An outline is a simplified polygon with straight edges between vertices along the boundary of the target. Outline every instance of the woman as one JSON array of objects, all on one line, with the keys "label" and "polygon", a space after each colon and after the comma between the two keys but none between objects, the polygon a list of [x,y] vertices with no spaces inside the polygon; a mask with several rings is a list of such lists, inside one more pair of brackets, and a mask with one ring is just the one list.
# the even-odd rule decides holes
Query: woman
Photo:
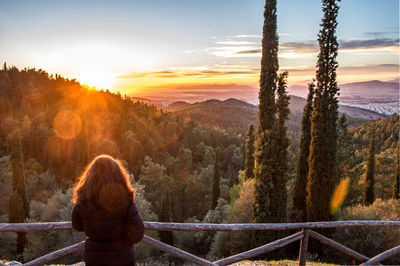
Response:
[{"label": "woman", "polygon": [[74,186],[74,193],[72,201],[75,205],[72,212],[72,227],[78,231],[84,231],[87,237],[85,244],[84,258],[86,265],[135,265],[135,254],[134,243],[140,242],[143,237],[144,227],[142,218],[138,211],[134,200],[135,196],[135,191],[131,184],[125,169],[119,161],[108,155],[100,155],[95,158],[87,167]]}]

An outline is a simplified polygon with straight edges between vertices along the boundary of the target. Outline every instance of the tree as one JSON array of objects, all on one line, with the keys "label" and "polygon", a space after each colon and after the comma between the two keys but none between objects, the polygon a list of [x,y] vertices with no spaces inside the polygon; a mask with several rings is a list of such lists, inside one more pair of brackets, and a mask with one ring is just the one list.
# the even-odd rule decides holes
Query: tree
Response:
[{"label": "tree", "polygon": [[337,142],[337,137],[336,124],[338,116],[338,101],[336,95],[339,90],[336,79],[336,72],[338,65],[336,58],[338,53],[338,43],[336,37],[337,17],[339,8],[336,0],[322,0],[324,16],[322,20],[321,27],[318,37],[320,52],[318,56],[317,64],[316,79],[317,83],[316,87],[311,126],[311,136],[309,162],[309,168],[307,184],[307,221],[323,221],[332,220],[332,216],[329,207],[335,184],[337,166],[336,162]]},{"label": "tree", "polygon": [[[161,206],[159,216],[159,221],[162,222],[171,222],[171,202],[169,190],[167,189],[163,197],[161,202]],[[174,244],[173,236],[173,232],[171,231],[158,231],[159,236],[161,241],[167,244],[172,245]]]},{"label": "tree", "polygon": [[398,145],[396,152],[396,167],[394,179],[393,188],[393,199],[399,199],[400,197],[399,191],[400,175],[400,145]]},{"label": "tree", "polygon": [[245,171],[245,175],[246,179],[249,179],[254,177],[254,169],[255,159],[254,157],[255,147],[254,145],[255,143],[254,126],[250,124],[247,136],[246,146]]},{"label": "tree", "polygon": [[266,0],[265,4],[264,15],[263,37],[262,42],[262,55],[261,62],[260,85],[259,97],[258,116],[258,134],[260,134],[266,130],[272,128],[275,122],[275,97],[277,73],[279,67],[277,54],[278,52],[278,37],[277,32],[276,9],[276,0]]},{"label": "tree", "polygon": [[366,171],[365,176],[365,187],[363,193],[363,204],[367,206],[373,203],[375,199],[374,187],[375,181],[374,175],[375,173],[375,128],[372,126],[370,130],[370,137],[368,153],[368,158]]},{"label": "tree", "polygon": [[220,150],[218,147],[216,150],[215,157],[214,170],[213,181],[212,198],[211,205],[211,209],[214,210],[218,203],[218,200],[220,196]]},{"label": "tree", "polygon": [[[255,174],[255,199],[253,209],[253,220],[258,223],[267,222],[272,215],[271,210],[271,198],[272,190],[274,189],[272,179],[274,175],[274,166],[272,165],[275,151],[276,150],[273,142],[275,122],[276,120],[275,97],[278,66],[278,56],[277,58],[278,46],[277,26],[276,17],[276,0],[266,0],[264,10],[264,20],[262,46],[259,100],[258,113],[258,126],[255,159],[256,163]],[[260,234],[255,233],[254,245],[264,241]]]},{"label": "tree", "polygon": [[295,185],[293,199],[293,206],[294,210],[292,218],[293,218],[293,222],[305,222],[307,217],[306,212],[306,199],[307,193],[306,189],[307,185],[308,167],[308,161],[311,137],[310,133],[311,127],[311,122],[315,85],[314,81],[308,84],[308,88],[309,90],[306,103],[303,110],[302,125],[302,133],[300,143],[299,158],[297,164],[297,169],[295,181]]},{"label": "tree", "polygon": [[275,167],[277,168],[275,174],[275,181],[274,179],[276,190],[275,188],[274,194],[276,197],[277,201],[275,202],[276,214],[278,216],[279,222],[286,222],[287,218],[286,216],[287,208],[287,196],[286,185],[287,181],[288,159],[288,154],[289,140],[287,136],[287,129],[285,124],[288,119],[289,112],[290,112],[288,107],[290,98],[287,93],[287,82],[288,72],[284,72],[278,75],[278,84],[277,95],[276,110],[278,118],[276,128],[276,140],[277,144],[276,159]]},{"label": "tree", "polygon": [[146,156],[144,160],[144,163],[141,168],[141,175],[139,183],[145,186],[145,190],[147,199],[151,202],[154,211],[160,210],[160,195],[164,195],[166,188],[171,187],[171,184],[173,184],[173,179],[169,176],[165,174],[166,168],[164,165],[153,162],[150,157]]},{"label": "tree", "polygon": [[[12,174],[12,183],[13,193],[9,201],[9,223],[23,223],[28,216],[29,212],[29,203],[27,199],[26,188],[26,183],[24,171],[23,159],[21,142],[18,137],[14,137],[12,141],[12,150],[10,158],[11,162]],[[20,231],[17,235],[17,252],[21,257],[27,242],[26,233]]]},{"label": "tree", "polygon": [[352,137],[348,132],[346,115],[342,114],[338,122],[338,128],[337,126],[338,135],[338,139],[337,162],[338,168],[337,173],[338,179],[337,178],[338,183],[343,177],[349,176],[351,170],[354,166],[354,151],[352,146],[353,142]]},{"label": "tree", "polygon": [[[253,210],[253,221],[257,223],[278,222],[284,222],[286,219],[286,201],[285,164],[281,165],[283,156],[285,158],[287,151],[281,147],[287,147],[287,139],[286,134],[279,136],[287,129],[283,126],[287,116],[287,111],[284,105],[287,104],[286,85],[285,81],[287,74],[280,75],[279,80],[277,75],[278,67],[278,59],[277,55],[278,47],[278,42],[276,18],[276,0],[266,0],[265,4],[263,33],[259,99],[258,118],[258,128],[255,158],[256,163],[255,172],[255,186]],[[278,234],[271,232],[262,231],[253,233],[253,246],[258,246],[274,240]],[[277,81],[279,84],[278,101],[280,105],[278,107],[275,101],[277,86]]]}]

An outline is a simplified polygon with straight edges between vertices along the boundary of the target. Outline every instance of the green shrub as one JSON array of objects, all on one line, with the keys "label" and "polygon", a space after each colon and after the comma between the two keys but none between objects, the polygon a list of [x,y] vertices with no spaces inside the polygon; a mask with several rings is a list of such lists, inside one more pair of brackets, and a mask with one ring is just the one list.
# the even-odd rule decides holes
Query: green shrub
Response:
[{"label": "green shrub", "polygon": [[[373,227],[362,227],[340,228],[335,231],[333,239],[354,250],[369,257],[373,257],[378,254],[394,247],[400,245],[400,227],[391,227],[375,226]],[[393,200],[395,199],[385,200],[377,199],[374,203],[369,206],[364,206],[360,204],[347,207],[337,213],[337,220],[383,220],[400,221],[400,200]],[[400,256],[396,256],[384,262],[387,263],[396,265],[400,264]],[[347,259],[340,263],[351,263],[353,260]]]}]

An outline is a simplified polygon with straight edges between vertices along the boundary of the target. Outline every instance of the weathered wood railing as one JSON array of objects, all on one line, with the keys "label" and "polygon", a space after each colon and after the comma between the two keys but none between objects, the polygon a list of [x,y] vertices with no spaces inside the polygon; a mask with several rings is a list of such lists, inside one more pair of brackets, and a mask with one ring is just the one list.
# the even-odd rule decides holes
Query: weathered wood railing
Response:
[{"label": "weathered wood railing", "polygon": [[[299,255],[299,265],[305,265],[309,236],[340,251],[362,262],[362,265],[375,265],[384,260],[395,255],[400,254],[400,245],[386,251],[371,258],[357,252],[345,246],[310,229],[329,228],[352,227],[377,226],[392,226],[399,227],[400,233],[400,221],[332,221],[330,222],[285,223],[275,224],[219,224],[173,223],[144,222],[146,230],[172,231],[172,230],[185,231],[233,231],[256,230],[278,230],[301,229],[299,232],[251,250],[212,262],[199,257],[149,237],[145,235],[142,241],[149,246],[163,251],[196,264],[201,265],[226,265],[257,256],[284,246],[299,240],[301,241]],[[26,232],[39,231],[62,230],[71,230],[71,222],[49,222],[45,223],[0,223],[0,232]],[[47,263],[74,253],[82,252],[84,248],[84,241],[53,252],[26,263],[23,265],[43,265]]]}]

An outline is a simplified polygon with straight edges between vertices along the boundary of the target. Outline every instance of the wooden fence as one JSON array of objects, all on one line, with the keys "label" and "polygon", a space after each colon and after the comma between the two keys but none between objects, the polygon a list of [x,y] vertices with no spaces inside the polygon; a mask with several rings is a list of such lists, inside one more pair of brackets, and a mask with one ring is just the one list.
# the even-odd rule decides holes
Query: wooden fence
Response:
[{"label": "wooden fence", "polygon": [[[256,230],[291,230],[296,229],[301,231],[286,237],[248,251],[212,262],[199,257],[149,237],[145,235],[142,241],[147,245],[188,261],[200,265],[227,265],[266,253],[284,246],[296,241],[300,241],[299,260],[299,265],[305,265],[309,236],[344,253],[358,260],[364,265],[376,265],[390,257],[400,254],[400,245],[392,248],[372,258],[368,257],[314,231],[311,229],[330,228],[378,226],[391,226],[400,227],[400,221],[332,221],[330,222],[286,223],[274,224],[212,224],[190,223],[170,223],[148,222],[144,222],[146,230],[169,231],[175,230],[182,231],[233,231]],[[45,223],[0,223],[0,232],[26,232],[39,231],[62,230],[72,230],[71,222],[49,222]],[[84,241],[50,253],[26,263],[23,265],[42,265],[66,256],[70,254],[82,252],[84,248]]]}]

